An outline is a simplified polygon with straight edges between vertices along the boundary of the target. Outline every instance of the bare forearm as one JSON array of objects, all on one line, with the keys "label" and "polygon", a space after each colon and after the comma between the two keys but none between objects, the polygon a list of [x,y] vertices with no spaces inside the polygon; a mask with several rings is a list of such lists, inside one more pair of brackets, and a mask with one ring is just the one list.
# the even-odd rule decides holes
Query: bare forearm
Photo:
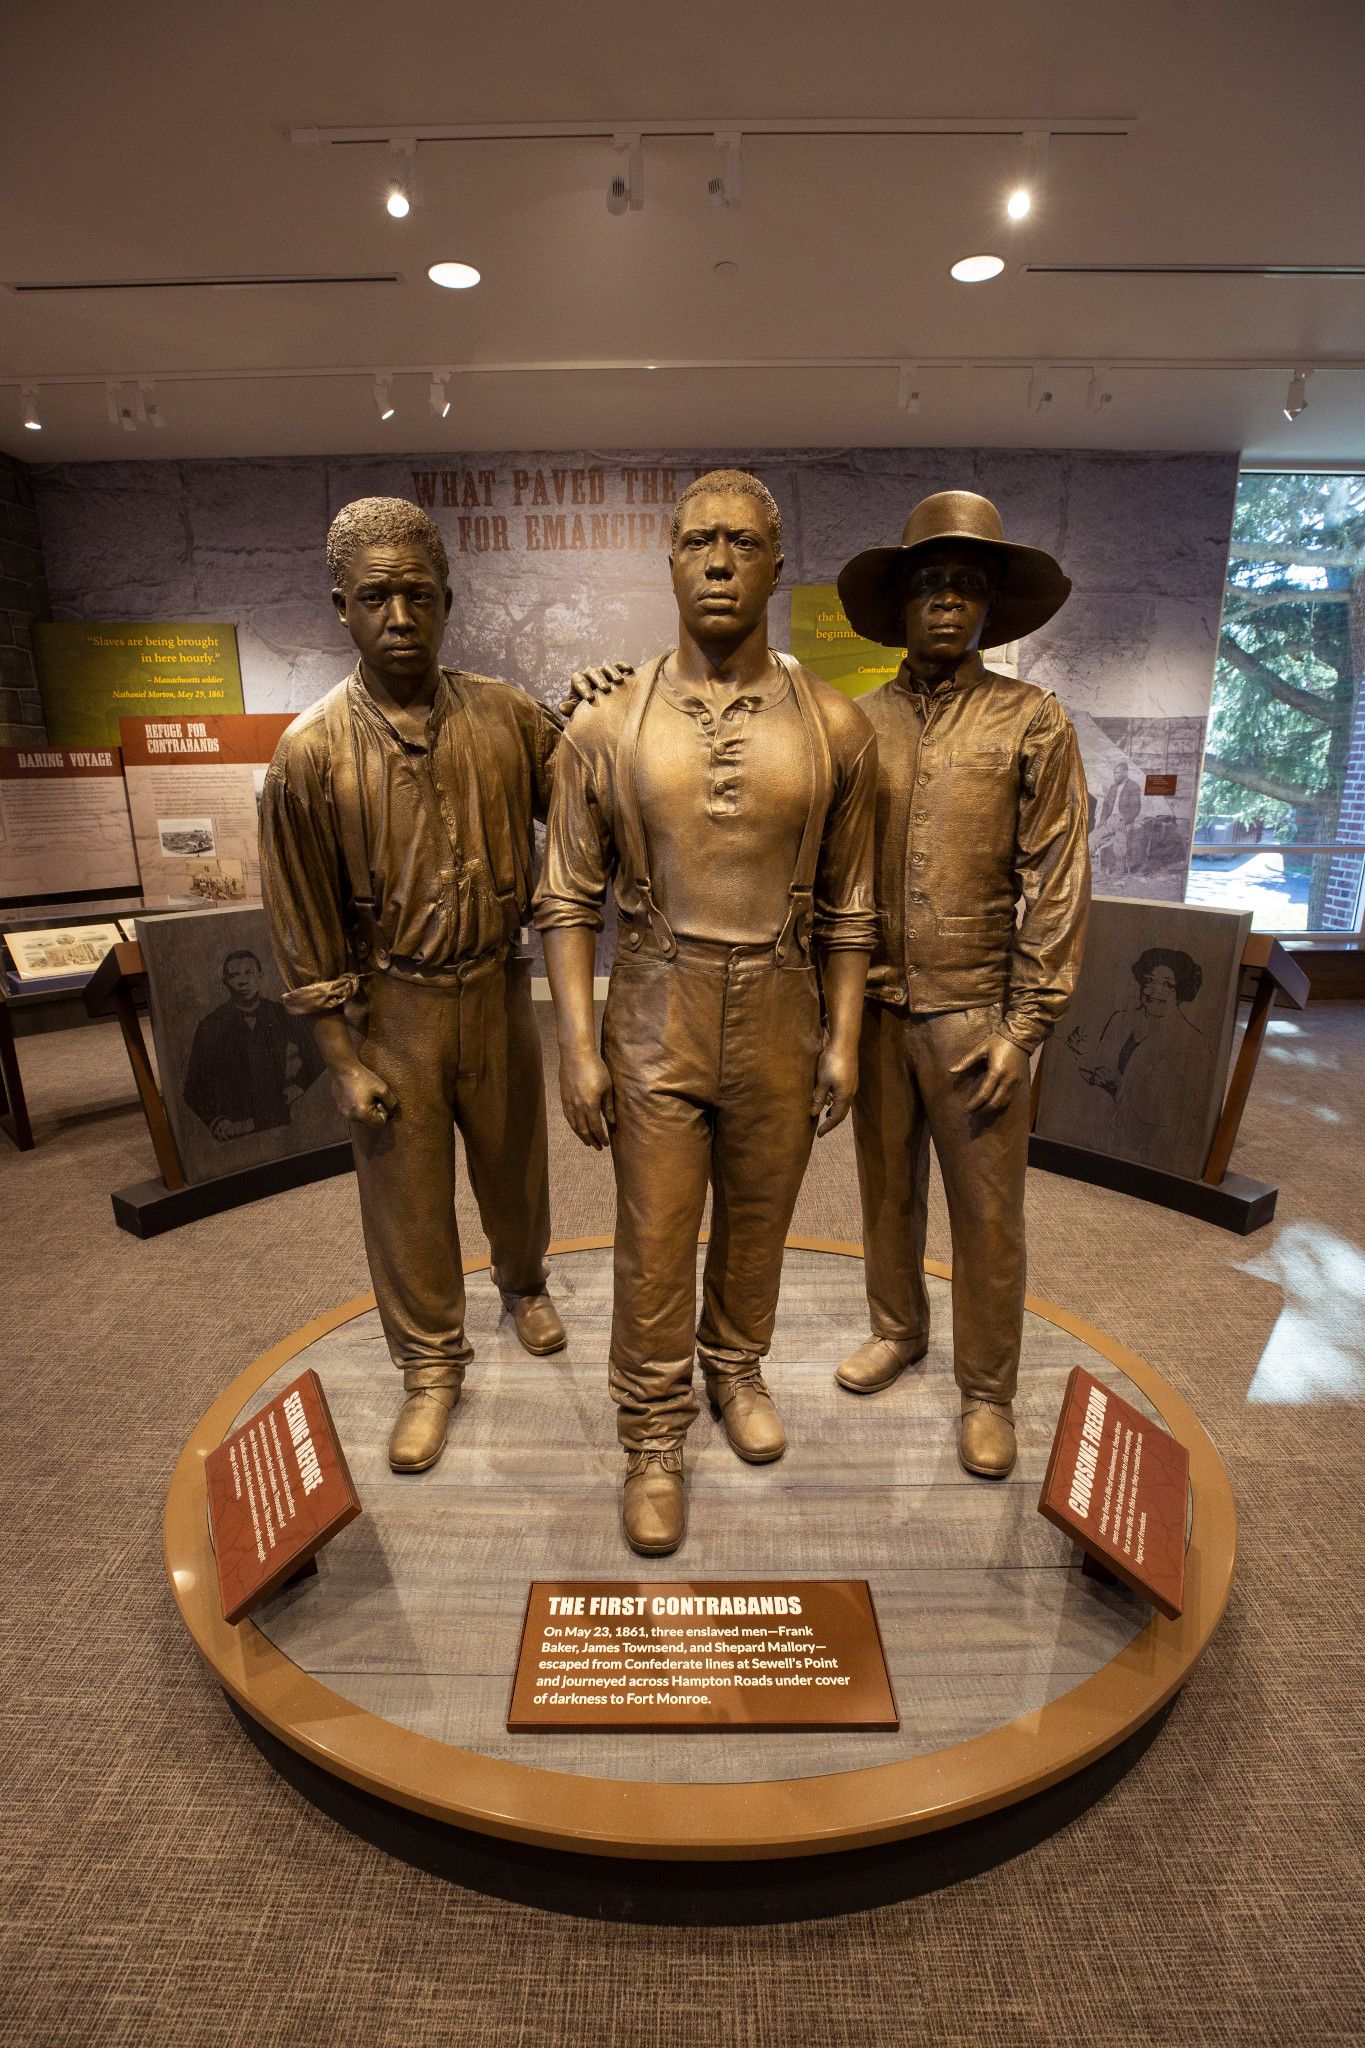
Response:
[{"label": "bare forearm", "polygon": [[831,1045],[855,1053],[859,1039],[865,985],[871,954],[859,950],[839,949],[823,953],[821,960],[821,977]]},{"label": "bare forearm", "polygon": [[544,931],[543,938],[547,969],[555,1011],[558,1042],[562,1049],[582,1049],[595,1045],[593,997],[596,933],[587,926],[569,926]]},{"label": "bare forearm", "polygon": [[335,1010],[319,1014],[310,1020],[315,1044],[329,1071],[334,1074],[350,1072],[360,1065],[352,1036],[341,1011]]}]

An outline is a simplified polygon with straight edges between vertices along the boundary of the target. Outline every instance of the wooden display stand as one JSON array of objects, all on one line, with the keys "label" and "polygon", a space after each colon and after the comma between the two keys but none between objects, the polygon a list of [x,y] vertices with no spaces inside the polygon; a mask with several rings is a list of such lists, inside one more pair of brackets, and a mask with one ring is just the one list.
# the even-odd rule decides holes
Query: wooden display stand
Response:
[{"label": "wooden display stand", "polygon": [[34,1150],[35,1144],[22,1083],[8,998],[0,998],[0,1127],[20,1151]]},{"label": "wooden display stand", "polygon": [[[1161,1204],[1244,1235],[1270,1222],[1275,1212],[1278,1188],[1229,1171],[1229,1162],[1247,1102],[1271,1010],[1278,994],[1293,1008],[1304,1009],[1309,997],[1309,978],[1279,940],[1264,934],[1248,938],[1241,961],[1243,983],[1250,979],[1251,1008],[1202,1177],[1193,1179],[1032,1133],[1029,1143],[1029,1165]],[[1042,1061],[1034,1075],[1032,1113],[1036,1120]]]},{"label": "wooden display stand", "polygon": [[[0,1128],[20,1151],[34,1150],[36,1143],[24,1090],[16,1043],[19,1037],[84,1022],[78,1013],[84,991],[80,985],[64,978],[53,981],[36,980],[29,986],[0,987]],[[73,914],[59,920],[64,927],[111,923],[117,912],[90,912],[78,907]],[[48,920],[24,917],[5,923],[6,932],[47,929]],[[53,914],[63,907],[62,898],[53,898]]]},{"label": "wooden display stand", "polygon": [[115,1218],[121,1228],[144,1238],[275,1193],[354,1169],[349,1140],[291,1155],[192,1184],[187,1181],[143,1035],[138,1003],[146,1001],[147,973],[139,944],[125,941],[111,949],[86,986],[83,999],[91,1018],[117,1015],[161,1178],[131,1185],[111,1195]]}]

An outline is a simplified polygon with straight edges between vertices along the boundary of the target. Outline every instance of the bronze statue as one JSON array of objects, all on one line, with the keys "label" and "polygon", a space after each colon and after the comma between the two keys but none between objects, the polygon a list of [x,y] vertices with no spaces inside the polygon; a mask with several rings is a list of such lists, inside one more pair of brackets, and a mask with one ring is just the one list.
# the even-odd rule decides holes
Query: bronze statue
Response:
[{"label": "bronze statue", "polygon": [[[782,568],[780,512],[763,484],[745,473],[717,470],[692,483],[675,507],[670,563],[679,616],[679,647],[647,663],[631,685],[578,711],[558,753],[537,910],[558,1018],[561,1098],[568,1121],[585,1144],[612,1147],[618,1202],[609,1380],[627,1464],[622,1511],[627,1541],[645,1555],[672,1552],[685,1534],[682,1442],[694,1416],[693,1351],[699,1350],[707,1392],[734,1451],[753,1464],[779,1458],[787,1440],[759,1368],[772,1338],[784,1241],[816,1128],[829,1131],[845,1117],[857,1085],[857,1038],[867,964],[875,936],[871,869],[876,745],[859,708],[768,645],[767,606]],[[619,933],[599,1053],[592,1014],[593,947],[613,877]],[[709,1182],[714,1197],[700,1323],[696,1319],[695,1251]]]},{"label": "bronze statue", "polygon": [[521,688],[438,665],[452,599],[445,546],[431,517],[403,499],[365,498],[343,508],[327,536],[334,601],[360,656],[352,675],[297,719],[280,740],[266,778],[261,805],[263,894],[290,1011],[309,1017],[342,1114],[350,1118],[367,1254],[385,1337],[407,1393],[388,1446],[394,1471],[422,1472],[438,1459],[471,1352],[464,1333],[465,1292],[454,1206],[454,1133],[459,1128],[498,1286],[523,1348],[538,1356],[561,1349],[566,1334],[546,1290],[549,1207],[542,1061],[519,932],[530,914],[535,819],[546,816],[558,722]]},{"label": "bronze statue", "polygon": [[961,1396],[959,1458],[969,1472],[1004,1477],[1016,1459],[1012,1408],[1022,1334],[1025,1263],[1023,1207],[1029,1124],[1029,1059],[1067,1007],[1080,963],[1090,895],[1087,788],[1073,726],[1054,695],[985,668],[978,650],[1016,640],[1044,624],[1064,602],[1071,584],[1049,554],[1005,541],[997,508],[970,491],[929,496],[912,511],[899,548],[872,548],[846,564],[838,583],[847,618],[861,635],[907,651],[898,676],[860,701],[878,736],[876,881],[879,936],[868,979],[854,1120],[872,1334],[836,1372],[840,1384],[859,1394],[886,1388],[927,1350],[929,1307],[923,1274],[930,1138],[943,1174],[952,1236],[955,1375]]}]

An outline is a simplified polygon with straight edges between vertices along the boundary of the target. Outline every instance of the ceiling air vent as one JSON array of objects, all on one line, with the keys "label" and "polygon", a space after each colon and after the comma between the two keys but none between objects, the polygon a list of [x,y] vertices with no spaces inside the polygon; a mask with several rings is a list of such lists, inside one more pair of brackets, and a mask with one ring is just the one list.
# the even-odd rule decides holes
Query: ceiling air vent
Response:
[{"label": "ceiling air vent", "polygon": [[46,282],[15,282],[8,287],[12,292],[26,294],[166,290],[291,288],[382,284],[391,285],[403,281],[398,273],[309,275],[297,274],[114,279]]}]

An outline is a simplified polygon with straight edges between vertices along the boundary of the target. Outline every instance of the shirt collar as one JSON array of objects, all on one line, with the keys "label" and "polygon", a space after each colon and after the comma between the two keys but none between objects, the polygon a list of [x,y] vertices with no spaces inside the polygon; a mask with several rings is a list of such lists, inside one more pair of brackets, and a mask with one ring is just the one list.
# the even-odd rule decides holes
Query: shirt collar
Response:
[{"label": "shirt collar", "polygon": [[656,680],[656,688],[675,709],[694,716],[714,708],[721,714],[734,709],[763,711],[781,702],[791,688],[789,674],[783,663],[772,657],[769,673],[756,682],[738,687],[727,695],[718,687],[714,696],[705,696],[674,680],[667,672],[666,663],[662,665]]},{"label": "shirt collar", "polygon": [[960,666],[951,676],[932,686],[927,686],[910,673],[907,664],[903,662],[894,679],[895,683],[916,697],[940,700],[974,687],[984,679],[987,673],[979,651],[973,651],[966,656]]},{"label": "shirt collar", "polygon": [[452,705],[454,688],[453,671],[442,668],[422,739],[415,739],[399,729],[365,685],[359,662],[350,677],[354,699],[371,718],[402,747],[408,752],[429,752],[434,745],[441,725]]}]

